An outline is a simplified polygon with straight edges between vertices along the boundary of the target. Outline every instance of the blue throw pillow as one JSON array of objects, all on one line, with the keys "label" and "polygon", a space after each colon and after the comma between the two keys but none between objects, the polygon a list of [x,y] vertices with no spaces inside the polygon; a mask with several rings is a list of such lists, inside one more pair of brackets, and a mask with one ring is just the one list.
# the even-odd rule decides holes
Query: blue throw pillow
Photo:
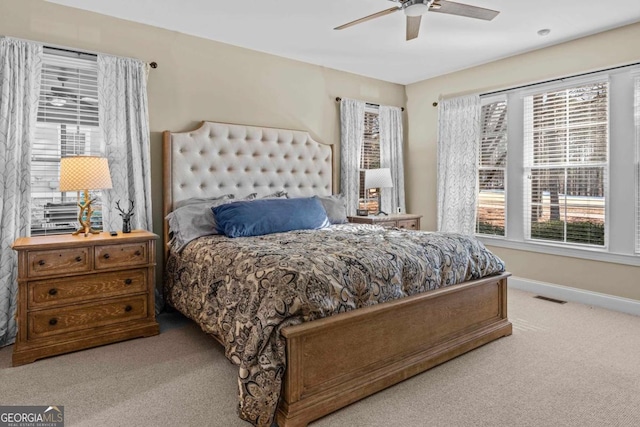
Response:
[{"label": "blue throw pillow", "polygon": [[276,199],[262,199],[251,201],[242,201],[230,203],[212,208],[219,233],[232,237],[255,236],[304,229],[318,229],[330,225],[325,209],[317,196],[308,198]]}]

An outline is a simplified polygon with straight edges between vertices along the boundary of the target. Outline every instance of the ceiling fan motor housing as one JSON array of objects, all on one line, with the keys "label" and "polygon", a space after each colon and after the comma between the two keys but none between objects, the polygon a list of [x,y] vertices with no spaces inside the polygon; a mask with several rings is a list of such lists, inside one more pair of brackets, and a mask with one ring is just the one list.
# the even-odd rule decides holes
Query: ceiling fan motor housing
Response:
[{"label": "ceiling fan motor housing", "polygon": [[434,0],[408,0],[402,4],[403,9],[406,16],[410,16],[414,17],[421,16],[428,12],[430,7]]}]

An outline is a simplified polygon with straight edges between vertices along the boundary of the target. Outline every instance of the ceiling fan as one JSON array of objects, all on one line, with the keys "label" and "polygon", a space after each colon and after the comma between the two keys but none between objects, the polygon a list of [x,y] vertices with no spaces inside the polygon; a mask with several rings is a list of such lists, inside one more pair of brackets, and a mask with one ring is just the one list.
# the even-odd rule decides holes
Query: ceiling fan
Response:
[{"label": "ceiling fan", "polygon": [[499,14],[499,11],[492,10],[445,0],[388,0],[399,4],[396,6],[367,16],[347,23],[337,27],[333,30],[341,30],[352,26],[361,23],[399,11],[403,10],[407,18],[406,23],[406,40],[411,40],[418,37],[422,15],[428,12],[433,12],[449,14],[479,19],[486,20],[491,20]]},{"label": "ceiling fan", "polygon": [[[77,107],[77,104],[92,106],[97,106],[98,100],[92,96],[83,95],[78,81],[79,77],[75,78],[75,84],[67,85],[69,82],[69,76],[73,76],[68,70],[61,68],[52,66],[42,72],[47,74],[47,82],[51,84],[47,99],[47,105],[55,107]],[[53,83],[54,79],[58,81],[56,84]]]},{"label": "ceiling fan", "polygon": [[48,104],[56,107],[60,107],[74,103],[76,98],[75,91],[71,88],[65,86],[65,82],[67,81],[67,78],[60,76],[56,77],[60,82],[60,86],[51,86],[49,95],[48,100]]}]

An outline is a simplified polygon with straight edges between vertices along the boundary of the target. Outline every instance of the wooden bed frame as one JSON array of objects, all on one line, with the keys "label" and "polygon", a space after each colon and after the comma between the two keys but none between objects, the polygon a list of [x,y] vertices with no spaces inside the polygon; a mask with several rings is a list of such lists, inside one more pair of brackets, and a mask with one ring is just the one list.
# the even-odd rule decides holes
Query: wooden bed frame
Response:
[{"label": "wooden bed frame", "polygon": [[[281,333],[286,338],[287,364],[283,389],[276,419],[280,427],[292,427],[305,426],[310,422],[383,389],[489,342],[512,333],[512,326],[507,317],[507,272],[370,307],[364,308],[298,325],[284,328]],[[164,215],[172,211],[174,202],[172,153],[176,152],[172,145],[173,135],[186,135],[165,131],[164,136]],[[188,133],[209,132],[206,121],[201,128]],[[167,253],[168,227],[165,220],[165,254]],[[224,126],[239,127],[235,125],[218,124]],[[245,127],[249,129],[270,129]]]}]

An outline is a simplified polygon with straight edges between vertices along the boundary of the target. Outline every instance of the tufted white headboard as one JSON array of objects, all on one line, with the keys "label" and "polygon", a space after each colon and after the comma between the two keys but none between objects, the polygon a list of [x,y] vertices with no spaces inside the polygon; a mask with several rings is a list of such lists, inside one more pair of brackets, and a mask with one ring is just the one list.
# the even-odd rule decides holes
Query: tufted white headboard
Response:
[{"label": "tufted white headboard", "polygon": [[[214,197],[226,194],[235,194],[237,199],[257,192],[259,197],[284,189],[292,197],[333,194],[333,146],[316,142],[307,132],[291,130],[209,122],[203,122],[200,128],[192,131],[176,133],[165,130],[163,151],[164,159],[164,201],[163,208],[164,217],[172,211],[176,202],[193,197]],[[165,220],[165,244],[168,236],[168,227]]]}]

